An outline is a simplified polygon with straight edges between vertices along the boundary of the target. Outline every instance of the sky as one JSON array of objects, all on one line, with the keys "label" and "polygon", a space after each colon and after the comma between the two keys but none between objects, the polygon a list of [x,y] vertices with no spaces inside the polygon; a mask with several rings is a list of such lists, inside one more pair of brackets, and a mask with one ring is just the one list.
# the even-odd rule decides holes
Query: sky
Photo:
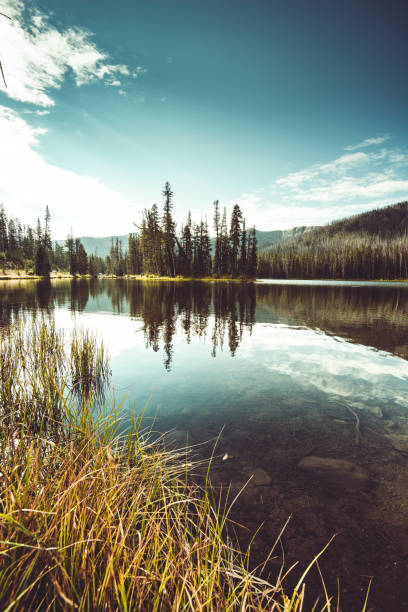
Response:
[{"label": "sky", "polygon": [[168,180],[174,192],[174,215],[179,225],[190,209],[196,221],[206,215],[211,223],[213,201],[217,199],[229,209],[239,202],[248,223],[262,230],[285,229],[302,225],[316,225],[408,199],[408,80],[406,76],[406,33],[408,29],[408,8],[402,0],[290,0],[77,0],[0,0],[0,24],[0,56],[7,87],[0,81],[0,199],[9,215],[33,225],[49,205],[53,238],[64,239],[72,229],[75,236],[104,236],[131,232],[145,207],[162,203],[162,188]]}]

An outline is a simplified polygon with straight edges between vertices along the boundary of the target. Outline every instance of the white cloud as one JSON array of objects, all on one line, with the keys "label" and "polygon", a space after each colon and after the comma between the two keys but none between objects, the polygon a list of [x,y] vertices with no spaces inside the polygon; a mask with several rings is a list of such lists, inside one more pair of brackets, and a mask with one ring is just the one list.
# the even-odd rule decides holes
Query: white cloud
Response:
[{"label": "white cloud", "polygon": [[7,212],[16,216],[25,222],[34,223],[39,213],[48,205],[51,211],[53,236],[58,239],[65,238],[72,225],[75,235],[106,235],[108,225],[110,234],[125,234],[131,227],[132,220],[138,218],[141,213],[141,208],[101,183],[97,178],[82,176],[46,162],[36,148],[40,143],[40,137],[47,131],[41,128],[34,128],[16,113],[4,106],[0,106],[0,129],[2,146],[0,148],[0,201],[4,202]]},{"label": "white cloud", "polygon": [[382,135],[384,136],[368,138],[356,145],[352,145],[348,146],[345,147],[345,150],[350,151],[356,150],[356,149],[379,145],[385,142],[391,138],[390,135]]},{"label": "white cloud", "polygon": [[370,210],[375,206],[371,203],[366,204],[348,205],[328,206],[317,208],[310,205],[306,206],[302,205],[290,205],[266,199],[259,199],[256,203],[250,194],[247,198],[243,196],[237,199],[249,227],[256,224],[257,229],[264,230],[273,230],[277,229],[281,230],[290,229],[296,226],[312,226],[325,224],[335,219],[339,219]]},{"label": "white cloud", "polygon": [[20,0],[2,0],[1,11],[10,16],[12,20],[0,19],[1,57],[7,80],[7,90],[0,83],[0,88],[13,99],[43,107],[53,106],[52,90],[60,88],[69,71],[72,72],[75,82],[79,86],[95,81],[101,81],[108,85],[117,86],[119,76],[130,78],[135,78],[147,70],[139,65],[134,71],[122,64],[111,64],[107,53],[100,50],[92,40],[91,35],[87,30],[77,27],[71,27],[61,31],[51,24],[47,16],[34,9],[27,11]]},{"label": "white cloud", "polygon": [[[288,374],[293,385],[312,385],[332,399],[347,399],[349,404],[363,408],[370,404],[386,406],[390,404],[390,393],[393,398],[394,403],[406,409],[408,402],[404,392],[408,379],[407,361],[384,352],[376,351],[369,347],[352,343],[308,329],[294,329],[281,324],[267,325],[255,326],[250,336],[244,336],[239,349],[239,354],[245,356],[246,360],[256,359],[258,366],[268,368],[272,375]],[[282,355],[282,346],[286,347],[286,352]]]},{"label": "white cloud", "polygon": [[[251,193],[244,193],[237,199],[249,222],[262,229],[288,229],[294,226],[307,225],[318,225],[389,204],[408,199],[408,155],[407,151],[382,149],[376,152],[349,152],[329,162],[314,165],[278,178],[271,184],[268,192],[258,190]],[[367,139],[377,141],[381,139]]]},{"label": "white cloud", "polygon": [[293,173],[277,179],[272,188],[276,188],[283,199],[293,201],[306,201],[318,203],[339,202],[361,198],[398,197],[408,194],[408,177],[399,175],[397,170],[407,162],[407,154],[391,151],[383,150],[378,153],[370,153],[358,152],[346,154],[330,162],[323,164],[317,164],[308,169]]}]

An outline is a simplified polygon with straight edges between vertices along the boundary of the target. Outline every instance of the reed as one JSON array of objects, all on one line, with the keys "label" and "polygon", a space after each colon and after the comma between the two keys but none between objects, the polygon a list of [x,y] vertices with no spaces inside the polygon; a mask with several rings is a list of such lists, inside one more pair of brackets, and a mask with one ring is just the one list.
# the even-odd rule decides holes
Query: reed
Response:
[{"label": "reed", "polygon": [[[0,609],[7,612],[15,610],[93,610],[148,611],[167,610],[238,611],[263,610],[285,612],[301,612],[305,593],[303,574],[294,590],[287,594],[282,570],[274,583],[264,581],[248,568],[248,551],[244,554],[227,538],[228,513],[211,505],[209,484],[201,488],[192,482],[189,475],[194,463],[187,450],[166,450],[161,440],[153,441],[142,428],[142,419],[132,418],[126,434],[120,434],[120,405],[95,413],[95,397],[91,391],[75,404],[69,385],[71,362],[64,348],[65,339],[51,322],[26,328],[17,326],[2,335],[1,405],[2,433],[0,440]],[[77,332],[72,343],[75,355],[83,355],[90,348],[86,332]],[[334,610],[337,605],[326,596],[319,609]],[[38,419],[45,412],[47,416],[47,427]],[[30,415],[30,409],[38,412],[38,418]],[[99,354],[99,364],[106,363]]]},{"label": "reed", "polygon": [[70,360],[71,378],[74,392],[78,395],[82,397],[88,398],[91,393],[103,398],[103,391],[111,373],[109,365],[109,360],[106,349],[102,341],[98,341],[97,335],[86,329],[76,329],[73,334],[71,345]]}]

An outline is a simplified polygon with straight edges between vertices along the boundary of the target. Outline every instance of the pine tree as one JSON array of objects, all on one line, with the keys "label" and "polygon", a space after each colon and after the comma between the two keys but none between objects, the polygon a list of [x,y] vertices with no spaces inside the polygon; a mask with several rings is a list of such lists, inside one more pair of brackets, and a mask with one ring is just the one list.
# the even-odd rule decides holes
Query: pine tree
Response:
[{"label": "pine tree", "polygon": [[238,273],[238,256],[240,244],[240,235],[241,231],[240,229],[242,218],[242,213],[240,209],[238,204],[234,205],[231,217],[230,233],[229,237],[230,241],[230,245],[229,262],[230,273],[235,277]]},{"label": "pine tree", "polygon": [[128,237],[128,249],[126,259],[127,274],[136,275],[141,273],[142,269],[142,259],[141,246],[140,239],[138,235],[134,233],[130,233]]},{"label": "pine tree", "polygon": [[165,199],[163,211],[162,224],[164,247],[165,266],[167,275],[171,276],[175,276],[175,240],[174,236],[175,232],[175,224],[171,214],[173,206],[172,201],[173,194],[170,185],[167,181],[164,186],[163,195]]},{"label": "pine tree", "polygon": [[185,276],[191,276],[192,272],[193,256],[193,247],[192,228],[192,224],[191,213],[189,210],[186,225],[182,228],[181,242],[184,253],[183,261],[181,269],[181,273]]},{"label": "pine tree", "polygon": [[87,254],[84,247],[79,239],[75,239],[75,249],[76,271],[80,274],[85,275],[88,271],[88,259]]},{"label": "pine tree", "polygon": [[69,268],[68,253],[65,251],[63,246],[55,242],[52,258],[53,264],[57,269],[61,270],[65,270]]},{"label": "pine tree", "polygon": [[215,241],[215,250],[213,266],[213,270],[215,274],[220,274],[221,270],[221,248],[220,221],[219,202],[217,199],[214,203],[214,228],[216,236]]},{"label": "pine tree", "polygon": [[229,270],[229,241],[227,225],[227,218],[226,211],[225,207],[224,207],[220,231],[220,272],[223,274],[228,274]]},{"label": "pine tree", "polygon": [[45,211],[45,217],[44,240],[44,247],[49,251],[53,250],[52,249],[52,242],[51,237],[50,222],[51,218],[48,206],[47,204]]},{"label": "pine tree", "polygon": [[257,242],[255,226],[249,231],[248,242],[247,268],[248,276],[252,278],[256,277],[257,273],[257,268],[258,264],[257,257]]},{"label": "pine tree", "polygon": [[24,237],[23,244],[23,252],[26,259],[33,259],[35,250],[35,242],[33,229],[29,226],[28,226],[26,230],[25,239]]},{"label": "pine tree", "polygon": [[17,231],[16,224],[14,219],[9,219],[8,224],[8,254],[11,259],[15,256],[17,249]]},{"label": "pine tree", "polygon": [[243,219],[241,238],[241,246],[240,255],[239,270],[240,274],[244,276],[247,274],[247,234],[245,224],[245,219]]},{"label": "pine tree", "polygon": [[69,267],[69,271],[71,275],[75,276],[77,272],[76,258],[75,241],[72,234],[72,229],[70,234],[67,238],[65,243],[68,253]]},{"label": "pine tree", "polygon": [[36,275],[43,276],[49,276],[51,268],[49,257],[47,250],[44,243],[44,237],[41,226],[39,217],[37,221],[36,238],[35,252],[34,259],[34,271]]},{"label": "pine tree", "polygon": [[8,250],[8,236],[7,227],[8,223],[6,214],[4,208],[3,203],[0,207],[0,253],[6,254]]},{"label": "pine tree", "polygon": [[194,223],[193,227],[192,236],[192,252],[193,256],[192,263],[192,268],[193,276],[197,277],[201,276],[201,264],[200,241],[200,226]]},{"label": "pine tree", "polygon": [[98,273],[98,264],[96,256],[92,254],[91,254],[88,259],[88,271],[90,276],[93,277],[97,277]]},{"label": "pine tree", "polygon": [[212,261],[211,260],[211,243],[208,228],[208,224],[206,219],[205,222],[201,221],[200,235],[201,239],[201,246],[202,268],[202,273],[205,277],[211,274]]}]

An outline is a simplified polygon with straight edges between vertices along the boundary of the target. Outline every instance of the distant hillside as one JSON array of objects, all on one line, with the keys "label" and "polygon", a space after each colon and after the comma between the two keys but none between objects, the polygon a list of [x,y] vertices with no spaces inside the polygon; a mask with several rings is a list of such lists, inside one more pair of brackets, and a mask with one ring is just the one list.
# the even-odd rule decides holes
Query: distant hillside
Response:
[{"label": "distant hillside", "polygon": [[322,278],[381,279],[408,278],[408,202],[403,202],[380,209],[377,209],[306,231],[301,235],[265,248],[260,257],[258,275],[263,277],[286,278]]},{"label": "distant hillside", "polygon": [[288,240],[297,239],[313,230],[317,229],[317,226],[300,226],[287,230],[278,230],[267,232],[257,231],[258,245],[258,250],[261,252],[270,250],[275,245]]},{"label": "distant hillside", "polygon": [[[112,242],[112,240],[116,241],[117,237],[121,241],[123,250],[127,250],[128,239],[128,235],[100,237],[88,237],[90,236],[79,237],[88,255],[94,254],[104,258],[109,254]],[[259,251],[260,250],[270,245],[276,244],[283,241],[300,235],[313,228],[303,227],[296,227],[290,230],[284,230],[264,231],[256,230]],[[57,243],[63,246],[66,242],[63,240],[58,240]]]},{"label": "distant hillside", "polygon": [[[112,242],[118,239],[122,244],[123,251],[127,249],[128,239],[128,234],[118,236],[96,237],[88,237],[90,236],[79,237],[88,255],[92,254],[104,258],[109,254]],[[56,243],[65,246],[65,240],[57,240]]]},{"label": "distant hillside", "polygon": [[335,239],[341,236],[374,236],[380,239],[394,239],[408,236],[408,201],[373,210],[336,221],[324,226],[317,227],[311,231],[304,234],[298,242],[300,246],[311,245],[315,245],[324,241]]}]

